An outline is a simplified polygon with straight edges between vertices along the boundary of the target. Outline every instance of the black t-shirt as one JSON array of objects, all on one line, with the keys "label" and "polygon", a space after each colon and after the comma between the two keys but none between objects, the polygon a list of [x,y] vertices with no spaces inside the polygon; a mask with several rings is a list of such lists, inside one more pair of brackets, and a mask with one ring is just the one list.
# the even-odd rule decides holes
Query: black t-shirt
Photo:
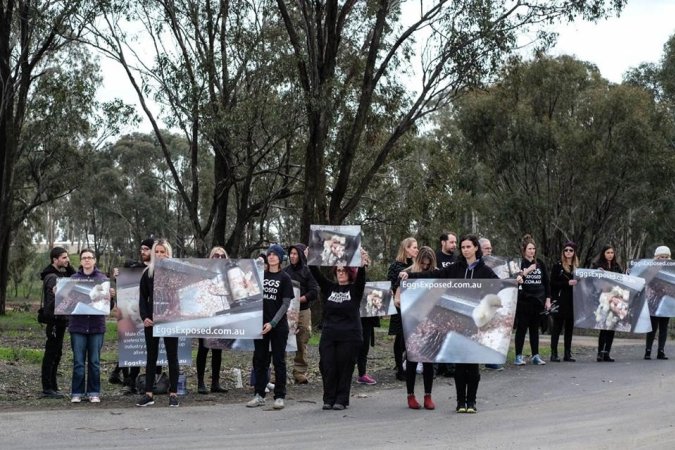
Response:
[{"label": "black t-shirt", "polygon": [[437,266],[439,268],[443,268],[448,267],[455,263],[457,259],[454,254],[446,254],[439,250],[436,252]]},{"label": "black t-shirt", "polygon": [[[275,272],[271,272],[265,271],[263,283],[263,323],[267,323],[271,321],[282,306],[284,298],[292,299],[294,296],[292,281],[289,275],[285,271]],[[281,326],[287,323],[285,314],[276,326]]]}]

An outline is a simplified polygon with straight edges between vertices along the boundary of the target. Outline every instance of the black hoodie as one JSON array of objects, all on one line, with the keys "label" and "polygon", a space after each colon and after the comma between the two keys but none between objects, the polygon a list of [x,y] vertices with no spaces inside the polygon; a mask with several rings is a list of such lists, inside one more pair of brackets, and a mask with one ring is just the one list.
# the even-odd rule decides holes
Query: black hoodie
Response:
[{"label": "black hoodie", "polygon": [[40,277],[43,282],[43,308],[45,317],[57,324],[64,326],[68,323],[68,316],[54,316],[55,304],[55,299],[54,288],[56,285],[58,278],[69,277],[75,274],[75,270],[69,265],[62,272],[50,264],[40,273]]},{"label": "black hoodie", "polygon": [[292,279],[300,284],[300,295],[306,297],[307,301],[300,304],[300,310],[305,310],[309,308],[312,302],[316,300],[319,288],[317,283],[309,269],[306,263],[306,258],[304,252],[307,247],[303,244],[299,243],[293,245],[288,248],[289,256],[292,249],[294,249],[298,252],[299,260],[297,264],[290,264],[283,269]]},{"label": "black hoodie", "polygon": [[408,274],[409,278],[437,278],[460,279],[495,279],[499,277],[485,264],[482,258],[478,259],[471,268],[464,257],[460,257],[454,264],[434,270],[425,272],[416,272]]}]

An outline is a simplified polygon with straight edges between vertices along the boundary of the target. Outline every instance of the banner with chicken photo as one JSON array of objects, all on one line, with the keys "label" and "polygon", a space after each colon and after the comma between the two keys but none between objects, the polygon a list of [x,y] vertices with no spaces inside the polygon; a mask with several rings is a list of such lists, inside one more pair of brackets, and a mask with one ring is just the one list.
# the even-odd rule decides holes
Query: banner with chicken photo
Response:
[{"label": "banner with chicken photo", "polygon": [[365,286],[364,293],[361,301],[360,314],[361,317],[379,317],[389,315],[389,309],[392,302],[391,282],[387,281],[379,281],[377,282],[367,282]]},{"label": "banner with chicken photo", "polygon": [[89,279],[59,278],[56,285],[55,304],[55,315],[102,315],[106,316],[110,314],[110,306],[111,298],[109,281],[100,281]]},{"label": "banner with chicken photo", "polygon": [[[144,268],[121,268],[116,281],[117,305],[116,311],[118,339],[118,357],[120,367],[145,367],[147,355],[143,322],[140,317],[139,306],[139,284]],[[191,339],[179,337],[178,356],[180,365],[192,365]],[[168,362],[163,340],[160,341],[158,360],[157,365],[167,366]]]},{"label": "banner with chicken photo", "polygon": [[644,296],[651,316],[662,317],[675,317],[675,260],[657,259],[643,259],[630,261],[630,275],[645,279],[645,285]]},{"label": "banner with chicken photo", "polygon": [[490,256],[483,256],[482,259],[486,266],[492,269],[495,274],[501,279],[517,278],[515,277],[520,270],[520,259],[488,255]]},{"label": "banner with chicken photo", "polygon": [[320,225],[310,225],[310,242],[308,248],[308,253],[307,264],[311,266],[341,266],[358,267],[362,265],[361,260],[361,227],[357,225],[340,226]]},{"label": "banner with chicken photo", "polygon": [[181,336],[202,338],[233,337],[245,339],[256,339],[261,337],[262,323],[262,279],[257,261],[249,259],[162,259],[156,262],[154,277],[153,304],[154,336]]},{"label": "banner with chicken photo", "polygon": [[401,285],[401,306],[403,327],[407,353],[410,360],[420,362],[449,363],[471,363],[504,364],[507,355],[514,321],[517,298],[517,289],[512,281],[493,279],[416,279],[403,281]]},{"label": "banner with chicken photo", "polygon": [[[298,326],[300,307],[300,302],[301,290],[300,285],[297,281],[293,281],[294,298],[292,299],[287,312],[287,318],[289,330],[288,338],[286,348],[286,352],[293,352],[297,351],[297,342],[296,335],[298,331]],[[205,340],[205,347],[214,349],[243,351],[254,351],[254,342],[250,339],[216,339],[210,338]],[[271,350],[271,342],[270,344],[270,352]]]},{"label": "banner with chicken photo", "polygon": [[573,288],[574,318],[574,326],[580,328],[640,333],[645,333],[651,331],[651,326],[648,309],[643,293],[645,285],[645,279],[618,273],[593,269],[576,269],[574,275],[578,282]]}]

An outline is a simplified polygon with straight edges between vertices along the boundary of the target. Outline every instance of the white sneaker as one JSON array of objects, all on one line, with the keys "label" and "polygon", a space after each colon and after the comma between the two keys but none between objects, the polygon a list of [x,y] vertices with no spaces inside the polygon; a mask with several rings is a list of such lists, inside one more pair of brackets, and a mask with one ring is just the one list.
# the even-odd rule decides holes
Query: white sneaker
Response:
[{"label": "white sneaker", "polygon": [[534,365],[544,365],[547,363],[537,354],[531,358],[531,363]]},{"label": "white sneaker", "polygon": [[248,402],[246,406],[249,407],[255,407],[264,406],[265,404],[265,399],[260,396],[261,395],[257,394],[253,397],[253,399]]},{"label": "white sneaker", "polygon": [[80,395],[72,395],[71,398],[71,403],[81,403],[82,399]]},{"label": "white sneaker", "polygon": [[101,401],[99,396],[90,396],[89,398],[89,402],[92,403],[100,403]]},{"label": "white sneaker", "polygon": [[274,409],[278,410],[283,409],[285,405],[284,403],[284,399],[282,398],[279,398],[275,399],[273,406]]}]

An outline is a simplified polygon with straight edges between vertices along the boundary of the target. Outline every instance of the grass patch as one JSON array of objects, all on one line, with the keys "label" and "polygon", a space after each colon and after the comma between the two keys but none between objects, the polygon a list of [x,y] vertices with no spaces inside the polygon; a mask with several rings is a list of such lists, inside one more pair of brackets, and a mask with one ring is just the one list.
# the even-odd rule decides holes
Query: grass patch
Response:
[{"label": "grass patch", "polygon": [[0,360],[18,362],[24,364],[40,364],[43,356],[43,350],[39,350],[33,349],[0,347]]},{"label": "grass patch", "polygon": [[29,330],[35,328],[39,328],[40,325],[37,321],[37,315],[36,313],[20,311],[7,311],[5,315],[0,317],[0,331],[3,334],[8,331],[15,330]]}]

